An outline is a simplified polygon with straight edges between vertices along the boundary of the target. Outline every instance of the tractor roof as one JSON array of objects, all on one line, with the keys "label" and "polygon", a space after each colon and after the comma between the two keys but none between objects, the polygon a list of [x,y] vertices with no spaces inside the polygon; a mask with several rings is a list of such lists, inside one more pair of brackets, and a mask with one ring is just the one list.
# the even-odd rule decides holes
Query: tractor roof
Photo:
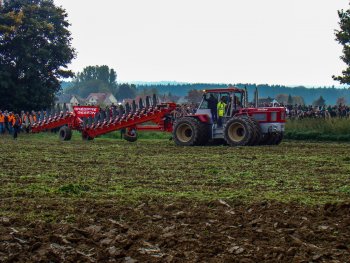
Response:
[{"label": "tractor roof", "polygon": [[243,93],[244,91],[245,90],[234,87],[231,87],[229,88],[213,89],[207,89],[202,91],[205,93],[213,93],[230,92],[236,92]]}]

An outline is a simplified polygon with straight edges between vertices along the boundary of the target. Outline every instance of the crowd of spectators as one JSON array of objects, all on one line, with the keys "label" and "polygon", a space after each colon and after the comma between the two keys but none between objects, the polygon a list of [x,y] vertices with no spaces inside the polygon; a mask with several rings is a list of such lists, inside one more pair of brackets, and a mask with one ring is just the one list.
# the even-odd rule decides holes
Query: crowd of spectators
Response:
[{"label": "crowd of spectators", "polygon": [[274,107],[272,106],[285,107],[286,109],[287,117],[290,119],[294,119],[317,118],[326,118],[324,119],[333,118],[350,118],[350,107],[345,105],[336,105],[332,106],[330,105],[326,106],[326,105],[322,106],[304,105],[289,105],[266,103],[258,106],[265,107]]},{"label": "crowd of spectators", "polygon": [[[39,122],[49,117],[50,113],[46,111],[39,111],[35,112],[35,111],[28,112],[21,111],[20,114],[16,114],[13,112],[7,110],[3,111],[0,110],[0,135],[8,134],[13,136],[16,140],[18,133],[22,132],[29,133],[30,129],[30,126],[39,121]],[[63,114],[63,110],[62,112],[59,114]]]}]

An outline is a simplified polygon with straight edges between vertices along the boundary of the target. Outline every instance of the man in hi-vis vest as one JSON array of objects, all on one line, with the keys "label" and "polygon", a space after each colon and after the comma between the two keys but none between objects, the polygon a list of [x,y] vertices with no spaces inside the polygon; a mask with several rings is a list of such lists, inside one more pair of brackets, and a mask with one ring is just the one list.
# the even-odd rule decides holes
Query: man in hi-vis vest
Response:
[{"label": "man in hi-vis vest", "polygon": [[218,103],[217,105],[218,117],[218,127],[222,127],[222,120],[225,114],[226,108],[226,103],[224,101],[224,97],[222,97]]}]

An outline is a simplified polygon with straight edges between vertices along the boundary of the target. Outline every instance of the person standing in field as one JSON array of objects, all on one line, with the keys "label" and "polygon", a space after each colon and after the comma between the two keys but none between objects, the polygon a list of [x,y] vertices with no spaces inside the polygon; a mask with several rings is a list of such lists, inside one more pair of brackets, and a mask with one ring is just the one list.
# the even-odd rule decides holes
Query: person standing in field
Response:
[{"label": "person standing in field", "polygon": [[22,123],[23,131],[26,131],[24,132],[29,133],[30,121],[30,115],[28,111],[22,115]]},{"label": "person standing in field", "polygon": [[12,134],[13,132],[13,124],[14,116],[13,112],[9,112],[7,119],[7,123],[9,134]]},{"label": "person standing in field", "polygon": [[9,115],[7,110],[5,110],[4,113],[5,120],[4,123],[4,133],[5,133],[7,129],[8,133],[10,133],[10,127],[9,127],[10,125],[8,121],[8,115]]},{"label": "person standing in field", "polygon": [[0,109],[0,135],[3,134],[4,134],[5,130],[5,116]]},{"label": "person standing in field", "polygon": [[21,119],[19,115],[17,113],[12,119],[13,135],[14,140],[16,140],[18,136],[19,130],[20,132],[21,123]]}]

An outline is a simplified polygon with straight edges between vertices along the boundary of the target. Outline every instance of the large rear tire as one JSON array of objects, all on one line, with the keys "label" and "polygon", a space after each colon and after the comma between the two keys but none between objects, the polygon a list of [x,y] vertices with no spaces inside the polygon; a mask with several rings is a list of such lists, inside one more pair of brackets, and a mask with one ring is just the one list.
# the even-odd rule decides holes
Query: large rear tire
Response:
[{"label": "large rear tire", "polygon": [[193,117],[184,117],[177,120],[174,125],[173,135],[173,139],[177,145],[182,146],[192,146],[203,145],[207,143],[209,139],[209,125],[201,122],[197,119]]},{"label": "large rear tire", "polygon": [[246,146],[251,144],[252,138],[254,135],[251,125],[247,119],[245,118],[238,117],[234,117],[228,121],[225,125],[224,130],[224,137],[227,143],[231,146]]},{"label": "large rear tire", "polygon": [[72,130],[67,126],[62,126],[59,130],[59,139],[63,141],[66,141],[71,140],[72,136]]},{"label": "large rear tire", "polygon": [[254,145],[259,145],[261,140],[262,140],[262,131],[261,127],[259,123],[256,119],[252,118],[250,118],[253,124],[255,131],[255,136]]}]

